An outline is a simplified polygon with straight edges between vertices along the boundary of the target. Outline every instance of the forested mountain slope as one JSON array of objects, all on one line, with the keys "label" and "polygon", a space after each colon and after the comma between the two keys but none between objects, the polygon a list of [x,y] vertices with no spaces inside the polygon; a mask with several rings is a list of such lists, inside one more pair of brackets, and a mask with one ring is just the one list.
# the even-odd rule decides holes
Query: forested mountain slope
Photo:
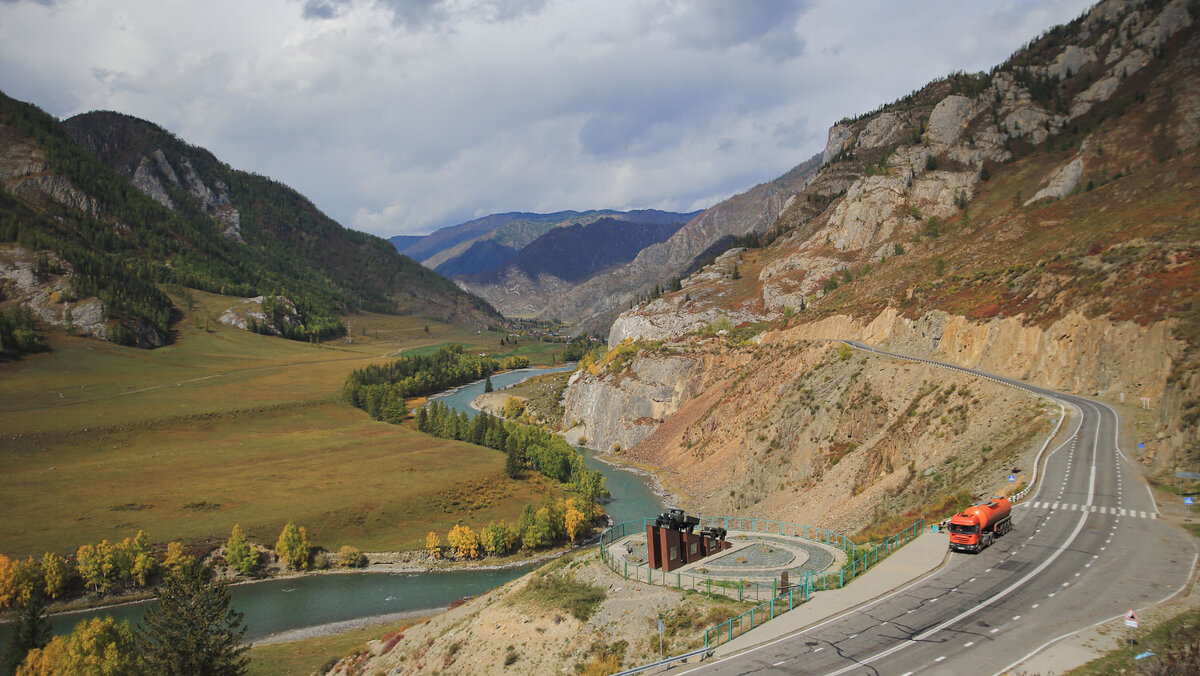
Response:
[{"label": "forested mountain slope", "polygon": [[[358,309],[424,314],[481,325],[498,318],[486,303],[457,289],[452,283],[401,256],[385,240],[342,228],[295,191],[267,178],[231,169],[201,148],[189,146],[150,122],[115,113],[89,113],[61,123],[34,106],[0,96],[0,242],[10,242],[3,264],[6,294],[24,302],[35,302],[41,319],[122,343],[153,346],[171,341],[172,302],[159,288],[164,284],[242,296],[281,295],[291,300],[298,319],[297,335],[328,336],[344,331],[337,314]],[[74,311],[86,308],[86,318]],[[42,293],[48,283],[55,291]]]}]

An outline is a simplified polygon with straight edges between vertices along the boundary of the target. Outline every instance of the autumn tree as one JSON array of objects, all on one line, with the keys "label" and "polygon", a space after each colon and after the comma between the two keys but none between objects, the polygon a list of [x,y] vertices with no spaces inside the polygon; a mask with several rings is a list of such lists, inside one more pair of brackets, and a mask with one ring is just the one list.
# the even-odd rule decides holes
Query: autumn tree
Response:
[{"label": "autumn tree", "polygon": [[182,542],[176,541],[168,543],[166,550],[166,555],[162,566],[169,572],[177,571],[187,562],[195,558],[185,553]]},{"label": "autumn tree", "polygon": [[136,651],[134,631],[126,620],[118,623],[109,616],[80,622],[69,635],[53,637],[44,648],[31,650],[16,672],[16,676],[52,676],[69,673],[73,676],[140,676],[144,674]]},{"label": "autumn tree", "polygon": [[246,630],[242,614],[231,607],[228,589],[225,584],[214,580],[213,572],[209,567],[193,559],[168,576],[157,592],[158,605],[148,608],[136,636],[137,649],[148,673],[196,676],[238,676],[245,673],[249,660],[245,653],[249,647],[242,640]]},{"label": "autumn tree", "polygon": [[311,548],[305,527],[298,527],[293,521],[289,521],[284,528],[279,537],[275,546],[275,551],[280,560],[285,562],[294,569],[303,569],[307,567],[309,555]]},{"label": "autumn tree", "polygon": [[440,558],[442,553],[440,543],[440,538],[434,530],[427,533],[425,544],[425,547],[433,558]]},{"label": "autumn tree", "polygon": [[235,524],[232,530],[231,535],[226,544],[226,559],[230,566],[242,574],[249,575],[259,566],[259,552],[251,547],[247,541],[243,532],[240,528],[240,524]]},{"label": "autumn tree", "polygon": [[16,562],[4,555],[0,553],[0,609],[10,606],[15,596],[15,591],[14,578]]},{"label": "autumn tree", "polygon": [[44,592],[50,599],[55,599],[61,596],[71,582],[71,571],[65,559],[57,554],[46,551],[42,558],[41,565],[41,571],[44,584]]},{"label": "autumn tree", "polygon": [[515,396],[508,396],[504,405],[504,413],[506,418],[513,419],[520,417],[526,411],[526,406],[524,402]]},{"label": "autumn tree", "polygon": [[564,514],[564,522],[566,532],[571,542],[574,543],[581,531],[586,519],[583,513],[576,508],[574,500],[568,500]]},{"label": "autumn tree", "polygon": [[514,528],[506,521],[492,522],[482,529],[480,535],[481,545],[486,553],[493,556],[504,555],[514,551],[519,538]]},{"label": "autumn tree", "polygon": [[339,549],[340,563],[342,567],[360,568],[367,565],[367,558],[358,548],[348,545],[344,545]]},{"label": "autumn tree", "polygon": [[479,539],[475,532],[467,526],[459,524],[452,528],[448,535],[448,542],[456,551],[458,557],[472,559],[479,557]]}]

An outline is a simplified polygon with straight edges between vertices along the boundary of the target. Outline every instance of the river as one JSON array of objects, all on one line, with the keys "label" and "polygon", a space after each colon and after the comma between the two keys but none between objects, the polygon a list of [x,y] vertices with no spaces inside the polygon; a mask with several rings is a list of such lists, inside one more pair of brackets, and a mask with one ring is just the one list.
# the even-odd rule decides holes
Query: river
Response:
[{"label": "river", "polygon": [[[330,624],[444,607],[460,598],[477,595],[525,574],[531,565],[513,569],[462,571],[413,574],[370,573],[317,575],[288,579],[281,579],[231,586],[230,591],[233,606],[244,614],[247,628],[246,640],[255,641],[281,633]],[[640,476],[597,461],[583,448],[585,464],[604,473],[612,499],[605,507],[614,522],[654,516],[663,510],[662,504]],[[79,621],[106,615],[137,624],[151,601],[53,616],[50,620],[54,634],[67,634]],[[480,381],[434,397],[453,408],[475,415],[469,403],[484,390],[484,382]],[[568,366],[545,369],[521,369],[492,376],[493,386],[498,390],[537,375],[572,369]],[[6,643],[9,625],[0,625],[0,647]]]}]

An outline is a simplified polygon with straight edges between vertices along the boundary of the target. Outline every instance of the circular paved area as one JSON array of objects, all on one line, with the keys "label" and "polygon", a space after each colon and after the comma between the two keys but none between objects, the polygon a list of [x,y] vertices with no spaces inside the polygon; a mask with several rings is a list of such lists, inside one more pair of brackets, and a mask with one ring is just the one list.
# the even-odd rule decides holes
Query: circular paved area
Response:
[{"label": "circular paved area", "polygon": [[[733,546],[728,550],[682,567],[676,570],[718,579],[770,580],[779,578],[785,570],[792,580],[801,579],[806,571],[821,572],[838,569],[847,560],[843,551],[835,547],[799,538],[731,530],[726,540]],[[617,561],[627,560],[630,566],[644,566],[649,562],[644,532],[628,536],[609,545],[609,551]]]}]

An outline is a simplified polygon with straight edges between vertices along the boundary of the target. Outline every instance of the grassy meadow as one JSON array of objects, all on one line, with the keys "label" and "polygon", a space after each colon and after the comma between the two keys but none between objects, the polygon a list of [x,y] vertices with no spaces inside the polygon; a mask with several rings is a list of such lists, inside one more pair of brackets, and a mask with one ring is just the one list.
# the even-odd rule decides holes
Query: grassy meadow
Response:
[{"label": "grassy meadow", "polygon": [[[514,483],[503,475],[504,456],[492,450],[426,436],[406,427],[378,422],[337,399],[347,372],[403,351],[457,342],[482,352],[499,351],[500,334],[475,332],[421,318],[364,314],[346,318],[354,338],[316,345],[257,335],[221,325],[215,319],[238,299],[193,292],[194,304],[179,323],[176,343],[156,350],[143,350],[51,332],[51,351],[0,364],[0,509],[0,553],[21,557],[48,551],[71,554],[82,543],[127,537],[144,528],[155,543],[178,539],[195,543],[224,539],[237,521],[253,539],[271,544],[289,518],[307,527],[314,544],[333,549],[347,543],[366,550],[419,548],[427,530],[447,531],[458,519],[477,527],[492,519],[517,517],[523,504],[558,489],[537,478]],[[521,349],[536,363],[547,363],[555,346],[523,342]]]}]

